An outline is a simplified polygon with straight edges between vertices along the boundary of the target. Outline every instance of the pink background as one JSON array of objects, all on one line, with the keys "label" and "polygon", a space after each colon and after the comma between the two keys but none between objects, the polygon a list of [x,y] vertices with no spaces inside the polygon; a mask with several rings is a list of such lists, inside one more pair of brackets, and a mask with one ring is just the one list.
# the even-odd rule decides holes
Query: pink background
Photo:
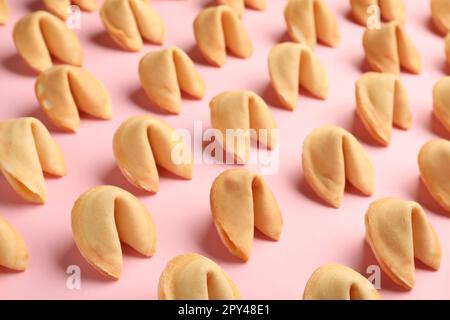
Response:
[{"label": "pink background", "polygon": [[[46,205],[33,205],[24,202],[14,193],[4,179],[0,177],[0,213],[22,233],[29,248],[30,258],[28,269],[23,274],[0,269],[0,299],[31,298],[93,299],[98,298],[155,299],[159,276],[166,263],[175,255],[194,251],[213,259],[229,273],[246,299],[300,299],[310,274],[320,265],[330,262],[342,263],[364,273],[367,266],[376,262],[364,239],[364,213],[370,202],[380,197],[391,196],[419,201],[425,208],[442,241],[442,268],[436,273],[418,265],[416,287],[410,292],[403,291],[382,274],[382,296],[387,299],[403,299],[450,298],[449,219],[430,197],[420,181],[416,157],[420,147],[431,138],[450,136],[431,115],[433,84],[447,73],[443,38],[434,33],[430,20],[429,0],[406,0],[408,15],[406,29],[423,56],[424,71],[419,77],[404,73],[401,77],[409,92],[414,124],[410,131],[393,130],[392,144],[387,148],[375,146],[355,115],[354,84],[363,71],[367,71],[361,41],[364,29],[349,19],[349,1],[327,1],[338,19],[342,40],[340,46],[334,49],[319,45],[316,50],[328,73],[330,80],[330,94],[325,102],[302,96],[294,113],[279,109],[268,81],[267,58],[270,48],[282,40],[287,40],[283,15],[284,0],[268,0],[267,10],[263,12],[247,10],[243,20],[256,50],[250,59],[244,60],[228,57],[225,66],[220,69],[206,65],[196,49],[191,25],[196,15],[211,0],[154,1],[152,5],[164,19],[167,27],[165,46],[178,45],[191,55],[207,84],[207,93],[202,101],[183,99],[182,113],[177,116],[163,114],[150,105],[140,88],[137,69],[139,59],[148,51],[163,48],[146,44],[143,52],[133,53],[121,51],[107,36],[97,13],[82,13],[82,29],[77,31],[85,52],[85,67],[102,80],[112,95],[114,117],[112,122],[83,118],[78,134],[63,133],[54,128],[45,117],[35,99],[33,87],[35,77],[17,55],[11,36],[14,23],[25,14],[42,7],[39,1],[9,1],[12,16],[7,25],[0,27],[0,119],[33,116],[44,122],[62,148],[66,159],[69,175],[60,179],[46,178],[49,195]],[[252,89],[266,99],[280,128],[280,169],[278,174],[264,177],[278,199],[285,220],[280,242],[267,241],[257,234],[254,243],[253,255],[248,263],[242,263],[232,256],[221,243],[212,222],[209,206],[209,191],[213,179],[227,167],[200,165],[195,166],[192,182],[175,179],[162,175],[160,192],[152,196],[131,186],[116,168],[111,146],[113,133],[123,120],[132,115],[151,114],[162,118],[174,126],[191,130],[195,120],[203,120],[205,128],[210,126],[208,103],[214,95],[229,89]],[[75,200],[84,190],[102,184],[114,184],[132,192],[143,202],[153,216],[158,232],[158,244],[155,256],[149,259],[140,257],[125,248],[123,274],[119,281],[110,281],[93,270],[80,255],[73,242],[70,225],[70,211]],[[326,206],[318,200],[302,178],[300,157],[304,137],[313,129],[324,124],[338,125],[354,133],[368,151],[376,170],[376,191],[371,199],[346,191],[342,207],[337,210]],[[72,264],[80,265],[82,273],[82,290],[67,290],[65,269]]]}]

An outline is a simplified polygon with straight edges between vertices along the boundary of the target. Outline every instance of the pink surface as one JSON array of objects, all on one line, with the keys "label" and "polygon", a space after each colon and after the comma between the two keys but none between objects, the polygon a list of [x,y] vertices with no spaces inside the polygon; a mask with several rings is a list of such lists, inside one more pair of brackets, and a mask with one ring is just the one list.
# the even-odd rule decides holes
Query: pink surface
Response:
[{"label": "pink surface", "polygon": [[[375,146],[355,115],[354,83],[367,67],[363,62],[362,34],[365,29],[349,20],[349,1],[328,1],[339,22],[342,38],[340,46],[334,49],[319,45],[316,50],[328,73],[330,80],[330,94],[325,102],[302,96],[294,113],[278,109],[270,86],[267,65],[268,52],[276,43],[287,39],[282,11],[286,0],[268,0],[267,10],[263,12],[247,10],[243,20],[256,50],[250,59],[244,60],[229,57],[222,69],[206,66],[195,47],[192,24],[196,15],[211,0],[161,1],[154,0],[153,6],[164,18],[167,28],[165,46],[176,45],[190,53],[207,84],[207,93],[202,101],[184,99],[181,114],[176,117],[160,113],[149,104],[140,87],[137,71],[138,61],[147,52],[162,47],[146,45],[142,52],[130,53],[118,49],[105,33],[97,13],[82,13],[82,29],[77,31],[85,52],[85,67],[102,80],[112,95],[114,117],[111,122],[83,118],[78,134],[62,133],[52,126],[41,111],[34,96],[34,76],[17,55],[11,36],[14,23],[25,14],[41,8],[40,1],[9,1],[12,16],[8,24],[0,27],[0,119],[28,116],[36,117],[45,123],[64,151],[69,174],[62,179],[46,178],[49,195],[46,205],[33,205],[24,202],[13,192],[2,176],[0,180],[0,213],[22,233],[29,248],[30,260],[28,269],[23,274],[0,270],[0,299],[33,298],[92,299],[96,298],[155,299],[160,272],[171,258],[181,253],[198,252],[216,261],[229,273],[246,299],[299,299],[310,274],[322,264],[330,262],[342,263],[364,273],[368,265],[377,263],[364,240],[364,213],[370,202],[380,197],[391,196],[419,201],[425,208],[442,241],[442,267],[437,273],[418,265],[416,287],[410,292],[401,291],[383,272],[381,293],[385,299],[428,298],[450,298],[450,232],[450,220],[435,203],[419,180],[417,157],[420,146],[433,137],[450,137],[431,115],[433,84],[447,73],[443,39],[434,33],[431,26],[428,0],[407,0],[408,19],[406,29],[423,56],[424,71],[419,77],[404,73],[400,76],[408,89],[414,121],[412,129],[406,132],[394,129],[391,145],[387,148]],[[151,114],[162,118],[175,127],[193,129],[194,120],[203,120],[204,130],[210,126],[208,103],[214,95],[229,89],[252,89],[267,100],[280,129],[280,167],[277,174],[264,177],[277,198],[284,217],[284,226],[280,242],[269,241],[256,235],[251,261],[243,263],[231,256],[220,241],[212,222],[209,206],[209,191],[213,179],[227,167],[223,165],[196,165],[192,182],[162,176],[159,194],[149,195],[131,186],[116,168],[111,146],[113,133],[123,120],[132,115]],[[118,185],[138,196],[152,214],[158,230],[158,246],[154,257],[146,260],[125,248],[123,274],[118,282],[105,279],[87,264],[74,245],[70,225],[70,211],[75,200],[85,189],[102,184]],[[376,190],[374,196],[368,198],[346,191],[342,207],[338,210],[327,207],[317,199],[302,178],[300,155],[304,137],[313,129],[324,124],[338,125],[354,133],[368,151],[376,170]],[[71,264],[80,265],[82,274],[82,290],[67,290],[65,269]]]}]

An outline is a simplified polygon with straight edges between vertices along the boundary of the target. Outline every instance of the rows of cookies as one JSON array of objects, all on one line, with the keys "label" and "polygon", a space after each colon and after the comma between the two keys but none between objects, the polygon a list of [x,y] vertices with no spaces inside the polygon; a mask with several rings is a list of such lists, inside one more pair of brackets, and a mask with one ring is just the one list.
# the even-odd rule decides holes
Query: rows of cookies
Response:
[{"label": "rows of cookies", "polygon": [[[19,20],[14,27],[13,36],[17,51],[27,65],[38,73],[35,83],[36,98],[49,120],[64,131],[76,132],[80,123],[79,110],[99,119],[110,120],[113,116],[111,97],[106,88],[95,76],[82,67],[84,58],[82,46],[75,33],[65,25],[68,5],[74,4],[87,11],[96,10],[96,0],[44,1],[48,11],[33,12]],[[369,134],[380,145],[389,146],[393,126],[406,130],[412,125],[407,91],[398,75],[401,69],[419,75],[422,67],[421,57],[405,30],[406,12],[404,0],[350,0],[353,19],[364,26],[367,22],[367,7],[376,4],[385,23],[378,28],[365,30],[362,43],[367,61],[373,71],[362,75],[355,85],[356,111]],[[134,195],[116,186],[97,186],[80,195],[72,208],[72,231],[74,240],[83,257],[100,273],[118,280],[122,270],[121,241],[148,258],[156,252],[157,229],[149,212]],[[324,0],[288,0],[283,14],[291,41],[278,44],[269,52],[268,73],[280,107],[292,111],[297,107],[300,86],[319,99],[327,99],[329,85],[327,71],[313,50],[318,43],[333,47],[339,45],[340,35],[336,18]],[[433,269],[439,269],[441,260],[440,240],[420,204],[402,199],[384,198],[372,202],[367,209],[365,220],[367,240],[381,268],[396,284],[412,290],[415,280],[414,258]],[[270,239],[278,240],[282,232],[283,220],[277,200],[262,176],[244,168],[224,170],[213,182],[210,193],[211,215],[223,245],[235,256],[244,261],[250,260],[255,227]],[[355,136],[340,127],[324,126],[313,130],[303,141],[302,160],[303,173],[312,190],[330,206],[338,208],[342,203],[346,184],[352,184],[362,195],[371,196],[375,188],[375,172],[368,154]],[[151,192],[159,191],[159,167],[185,179],[193,179],[191,152],[182,142],[173,140],[174,128],[155,116],[143,115],[125,119],[111,139],[116,163],[127,180],[138,188]],[[0,169],[11,187],[26,201],[45,204],[47,194],[43,172],[60,177],[67,174],[63,154],[45,126],[34,117],[0,121]],[[190,56],[177,46],[144,54],[140,61],[137,76],[148,98],[159,108],[173,114],[182,114],[182,92],[201,100],[207,89]],[[246,7],[264,11],[265,0],[218,0],[217,4],[200,11],[193,23],[196,44],[203,57],[211,66],[222,67],[229,52],[245,60],[256,50],[241,21]],[[240,297],[238,288],[218,264],[198,254],[185,254],[172,259],[161,274],[158,292],[159,299],[236,299]],[[163,44],[165,31],[164,21],[146,0],[105,0],[100,9],[100,17],[111,39],[125,51],[141,51],[144,43]],[[215,96],[209,103],[212,127],[223,132],[229,129],[272,131],[278,127],[265,100],[253,91],[226,91]],[[319,267],[311,276],[304,291],[304,299],[379,299],[380,295],[371,283],[357,272],[343,265],[331,264]],[[439,138],[423,146],[418,157],[420,175],[430,193],[443,208],[450,212],[450,185],[448,175],[450,156],[450,142]],[[21,271],[26,270],[28,255],[24,241],[9,223],[0,217],[0,265]],[[450,80],[446,77],[436,82],[433,93],[433,113],[450,131]],[[446,34],[450,29],[450,3],[443,0],[430,0],[433,21],[441,33]],[[222,148],[244,163],[248,161],[251,138],[249,134],[243,150],[222,142]],[[0,0],[0,24],[7,22],[8,13],[6,1]],[[181,145],[180,154],[186,160],[175,164],[171,157],[173,149]],[[261,142],[270,149],[277,145],[277,136],[269,136]],[[445,41],[450,61],[450,34]],[[54,65],[55,58],[64,64]]]}]

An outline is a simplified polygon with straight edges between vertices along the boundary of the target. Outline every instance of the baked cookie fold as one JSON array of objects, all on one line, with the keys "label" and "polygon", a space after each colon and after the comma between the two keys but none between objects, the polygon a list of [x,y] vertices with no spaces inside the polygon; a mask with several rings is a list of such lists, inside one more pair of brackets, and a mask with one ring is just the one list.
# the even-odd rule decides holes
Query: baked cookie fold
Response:
[{"label": "baked cookie fold", "polygon": [[[221,134],[218,140],[225,151],[234,155],[235,159],[244,163],[248,161],[250,148],[250,139],[253,137],[260,143],[271,149],[276,147],[278,135],[273,133],[277,126],[265,101],[255,93],[250,91],[226,91],[214,97],[210,102],[211,122],[212,128],[219,130]],[[253,136],[251,130],[253,130]]]},{"label": "baked cookie fold", "polygon": [[340,36],[338,24],[336,18],[329,8],[325,0],[289,0],[284,10],[284,16],[290,38],[295,42],[306,44],[314,49],[318,41],[330,47],[337,47],[340,41]]},{"label": "baked cookie fold", "polygon": [[367,29],[364,34],[363,39],[363,45],[366,57],[368,63],[374,71],[398,74],[402,68],[414,74],[419,74],[422,69],[422,63],[420,54],[402,26],[397,22],[391,22],[382,25],[381,29]]},{"label": "baked cookie fold", "polygon": [[151,216],[141,202],[130,193],[120,188],[112,186],[99,186],[86,191],[76,200],[71,213],[71,219],[73,238],[81,254],[95,269],[106,276],[117,279],[121,276],[123,262],[121,242],[129,246],[144,256],[150,257],[154,254],[156,246],[156,229]]},{"label": "baked cookie fold", "polygon": [[273,240],[279,240],[281,233],[283,223],[281,213],[276,200],[273,194],[261,176],[245,169],[229,169],[220,174],[214,181],[210,193],[210,204],[214,222],[219,235],[223,243],[233,255],[245,261],[249,259],[252,251],[254,232],[255,227],[266,236]]},{"label": "baked cookie fold", "polygon": [[401,129],[406,130],[410,128],[412,123],[412,117],[409,108],[409,102],[406,89],[400,80],[396,75],[370,72],[364,74],[356,83],[356,109],[359,117],[369,133],[377,142],[385,146],[389,144],[391,140],[391,134],[393,125]]},{"label": "baked cookie fold", "polygon": [[340,264],[326,264],[316,269],[309,279],[304,290],[303,299],[306,300],[377,300],[381,299],[380,295],[371,282],[359,273],[348,267]]},{"label": "baked cookie fold", "polygon": [[28,201],[36,203],[44,203],[47,198],[47,190],[45,185],[43,172],[56,176],[64,176],[66,172],[65,162],[60,148],[53,139],[45,126],[38,120],[34,118],[18,118],[16,119],[0,121],[0,169],[10,185],[22,198]]},{"label": "baked cookie fold", "polygon": [[147,54],[140,60],[139,67],[139,73],[140,81],[149,99],[160,108],[171,113],[179,114],[181,107],[181,92],[184,92],[196,99],[201,99],[205,93],[205,83],[197,71],[194,64],[188,55],[182,49],[173,46],[164,50],[158,51],[153,51]]},{"label": "baked cookie fold", "polygon": [[270,79],[275,92],[280,102],[282,107],[291,111],[296,108],[300,85],[313,95],[320,99],[326,99],[328,92],[328,77],[326,72],[319,59],[307,45],[288,42],[277,45],[271,49],[268,60]]},{"label": "baked cookie fold", "polygon": [[0,266],[7,268],[11,270],[19,271],[23,271],[27,268],[29,256],[27,247],[22,237],[8,221],[0,216]]},{"label": "baked cookie fold", "polygon": [[346,184],[347,181],[364,195],[371,196],[374,190],[375,178],[374,169],[368,155],[362,146],[354,136],[346,130],[332,126],[324,126],[313,130],[304,140],[302,157],[303,171],[306,180],[316,194],[327,203],[333,207],[338,208],[341,204]]},{"label": "baked cookie fold", "polygon": [[112,118],[111,98],[105,86],[89,72],[82,68],[65,65],[60,65],[48,69],[39,75],[35,83],[35,93],[38,101],[41,107],[49,119],[58,127],[64,130],[75,132],[79,129],[80,122],[79,110],[96,118],[107,120]]},{"label": "baked cookie fold", "polygon": [[240,295],[238,289],[232,280],[221,267],[211,260],[201,255],[194,253],[179,255],[168,262],[160,277],[158,289],[158,300],[233,300],[240,299]]},{"label": "baked cookie fold", "polygon": [[24,17],[18,21],[14,27],[13,33],[13,37],[15,45],[19,54],[27,64],[34,70],[38,72],[44,71],[52,66],[52,56],[64,63],[76,66],[81,66],[83,62],[83,53],[81,45],[77,36],[73,31],[69,30],[65,23],[53,15],[45,11],[36,11]]},{"label": "baked cookie fold", "polygon": [[109,35],[115,43],[125,50],[132,51],[140,51],[143,47],[144,40],[154,44],[160,45],[164,42],[165,26],[163,20],[150,5],[148,0],[105,0],[100,9],[100,17]]},{"label": "baked cookie fold", "polygon": [[440,241],[433,227],[429,222],[425,213],[421,206],[417,202],[403,200],[392,198],[385,198],[373,202],[369,207],[365,216],[366,233],[367,239],[381,267],[392,280],[397,284],[409,290],[413,288],[415,283],[415,267],[414,258],[418,259],[426,265],[435,270],[439,269],[441,260],[441,252]]},{"label": "baked cookie fold", "polygon": [[190,150],[180,135],[169,124],[151,116],[133,116],[124,121],[114,134],[113,143],[113,149],[116,161],[118,166],[128,181],[137,187],[152,192],[157,192],[159,189],[159,176],[157,166],[158,166],[181,178],[188,179],[192,179],[192,174],[193,164]]},{"label": "baked cookie fold", "polygon": [[201,53],[208,63],[214,66],[221,67],[225,62],[227,51],[240,58],[246,59],[252,55],[253,47],[249,36],[235,11],[229,5],[221,5],[207,8],[199,13],[194,22],[194,33],[197,45]]}]

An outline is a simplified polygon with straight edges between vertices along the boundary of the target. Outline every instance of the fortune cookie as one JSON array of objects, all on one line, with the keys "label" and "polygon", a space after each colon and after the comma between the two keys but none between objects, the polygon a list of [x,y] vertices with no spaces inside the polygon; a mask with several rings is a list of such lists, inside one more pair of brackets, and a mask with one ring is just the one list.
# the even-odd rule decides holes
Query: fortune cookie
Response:
[{"label": "fortune cookie", "polygon": [[396,75],[370,72],[365,74],[356,82],[356,109],[360,119],[372,137],[378,142],[385,146],[390,143],[391,138],[392,124],[402,129],[406,130],[411,127],[412,119],[409,107],[409,102],[407,92],[401,81]]},{"label": "fortune cookie", "polygon": [[332,47],[336,47],[340,41],[340,36],[337,21],[335,17],[324,0],[289,0],[284,10],[284,16],[290,37],[293,41],[306,44],[312,48],[316,46],[317,41]]},{"label": "fortune cookie", "polygon": [[450,31],[445,38],[445,51],[447,63],[450,65]]},{"label": "fortune cookie", "polygon": [[307,45],[288,42],[279,44],[272,48],[269,54],[269,70],[271,82],[273,87],[282,107],[289,110],[293,110],[296,108],[299,91],[299,87],[301,86],[312,94],[320,99],[325,99],[328,94],[328,77],[325,70],[320,61],[313,52]]},{"label": "fortune cookie", "polygon": [[266,0],[216,0],[216,3],[220,5],[228,5],[237,13],[239,17],[242,17],[244,13],[245,7],[248,7],[252,9],[261,11],[265,10],[266,6]]},{"label": "fortune cookie", "polygon": [[365,215],[366,237],[369,244],[375,256],[384,272],[397,284],[407,289],[413,289],[415,282],[415,264],[414,259],[416,258],[426,265],[435,270],[439,269],[441,260],[441,251],[439,239],[433,227],[429,222],[425,213],[421,206],[416,202],[390,198],[385,198],[373,202],[369,207]]},{"label": "fortune cookie", "polygon": [[72,210],[71,218],[73,238],[79,250],[85,259],[99,272],[117,280],[121,274],[123,262],[121,242],[129,246],[146,257],[150,257],[154,254],[156,245],[156,230],[151,216],[141,202],[129,192],[114,186],[99,186],[84,192],[76,201]]},{"label": "fortune cookie", "polygon": [[69,30],[65,23],[53,15],[45,11],[36,11],[24,17],[17,22],[14,28],[13,33],[14,42],[19,54],[30,67],[34,70],[40,72],[44,71],[52,66],[52,56],[64,63],[77,66],[81,66],[83,61],[83,54],[81,45],[76,35],[73,31]]},{"label": "fortune cookie", "polygon": [[363,39],[363,45],[366,57],[368,63],[374,71],[399,74],[401,67],[414,74],[419,74],[422,68],[422,64],[420,55],[413,43],[406,33],[403,27],[397,21],[384,24],[380,29],[367,29],[364,34]]},{"label": "fortune cookie", "polygon": [[17,118],[19,119],[6,120],[0,121],[0,169],[10,185],[23,199],[36,203],[45,203],[47,196],[47,192],[44,180],[43,172],[57,176],[63,176],[67,173],[62,152],[44,125],[38,120],[34,118]]},{"label": "fortune cookie", "polygon": [[251,130],[255,133],[255,137],[257,141],[271,149],[276,146],[278,136],[273,132],[277,127],[268,107],[263,99],[253,92],[249,91],[227,91],[216,96],[210,101],[211,123],[213,128],[219,130],[221,134],[219,140],[224,150],[234,155],[236,159],[245,163],[249,158]]},{"label": "fortune cookie", "polygon": [[303,296],[303,300],[380,300],[380,295],[371,282],[359,273],[348,267],[340,264],[327,264],[316,269],[309,279],[306,285]]},{"label": "fortune cookie", "polygon": [[9,11],[8,6],[6,0],[0,0],[0,25],[6,24],[9,18]]},{"label": "fortune cookie", "polygon": [[432,21],[434,25],[437,29],[442,35],[447,35],[450,30],[450,2],[447,0],[430,0]]},{"label": "fortune cookie", "polygon": [[236,56],[244,59],[250,57],[253,51],[252,43],[237,14],[229,5],[221,5],[207,8],[199,13],[194,22],[194,32],[197,45],[201,53],[208,63],[214,66],[221,67],[225,62],[227,50]]},{"label": "fortune cookie", "polygon": [[[350,0],[351,8],[351,12],[353,17],[356,22],[364,26],[368,25],[368,23],[371,14],[379,13],[379,16],[376,16],[377,19],[381,18],[383,20],[387,22],[396,21],[402,24],[406,21],[406,16],[404,0]],[[370,11],[371,6],[377,6],[378,11]]]},{"label": "fortune cookie", "polygon": [[82,10],[90,12],[94,11],[96,8],[96,0],[43,0],[43,2],[48,11],[49,11],[60,18],[66,20],[69,16],[71,12],[71,5],[76,5]]},{"label": "fortune cookie", "polygon": [[450,165],[450,141],[442,139],[435,139],[425,144],[421,149],[418,157],[418,161],[421,179],[433,198],[440,204],[440,206],[450,213]]},{"label": "fortune cookie", "polygon": [[13,270],[19,271],[23,271],[27,268],[28,262],[28,251],[26,245],[24,241],[20,235],[13,227],[10,223],[0,216],[0,266]]},{"label": "fortune cookie", "polygon": [[375,177],[373,167],[369,158],[363,147],[353,135],[345,130],[334,126],[323,126],[312,131],[304,140],[302,158],[304,176],[306,180],[317,195],[327,203],[336,208],[340,207],[347,181],[364,195],[369,196],[373,194]]},{"label": "fortune cookie", "polygon": [[116,161],[118,166],[128,181],[137,187],[152,192],[157,192],[159,188],[159,177],[157,165],[177,176],[186,179],[192,179],[192,160],[190,150],[183,139],[173,128],[163,121],[150,116],[133,116],[124,121],[114,134],[113,143],[113,148]]},{"label": "fortune cookie", "polygon": [[78,109],[94,117],[107,120],[112,119],[111,102],[109,94],[103,84],[99,81],[89,72],[82,68],[65,65],[59,66],[52,67],[40,74],[35,83],[35,93],[41,107],[49,118],[57,127],[74,132],[79,128],[80,118]]},{"label": "fortune cookie", "polygon": [[140,51],[143,47],[143,40],[156,44],[162,44],[164,40],[165,27],[163,21],[150,5],[147,0],[105,0],[100,10],[100,15],[103,23],[108,33],[115,43],[125,50],[134,51]]},{"label": "fortune cookie", "polygon": [[448,76],[441,79],[434,85],[433,92],[433,112],[436,117],[450,133],[450,77]]},{"label": "fortune cookie", "polygon": [[277,241],[280,237],[283,223],[281,213],[276,200],[272,192],[266,184],[261,176],[245,169],[229,169],[220,174],[214,181],[211,188],[210,197],[210,205],[215,225],[219,235],[223,243],[233,255],[245,261],[249,259],[252,251],[254,232],[255,227],[262,233],[271,239]]},{"label": "fortune cookie", "polygon": [[238,289],[234,283],[221,267],[211,260],[201,255],[193,253],[180,255],[169,261],[160,277],[158,289],[158,298],[161,300],[236,300],[241,298]]},{"label": "fortune cookie", "polygon": [[205,83],[198,73],[193,62],[183,50],[177,47],[172,47],[159,51],[154,51],[147,54],[140,60],[139,67],[139,75],[141,83],[149,99],[157,105],[158,107],[171,113],[177,114],[180,112],[181,98],[181,91],[182,91],[197,99],[201,99],[204,95],[205,91]]}]

